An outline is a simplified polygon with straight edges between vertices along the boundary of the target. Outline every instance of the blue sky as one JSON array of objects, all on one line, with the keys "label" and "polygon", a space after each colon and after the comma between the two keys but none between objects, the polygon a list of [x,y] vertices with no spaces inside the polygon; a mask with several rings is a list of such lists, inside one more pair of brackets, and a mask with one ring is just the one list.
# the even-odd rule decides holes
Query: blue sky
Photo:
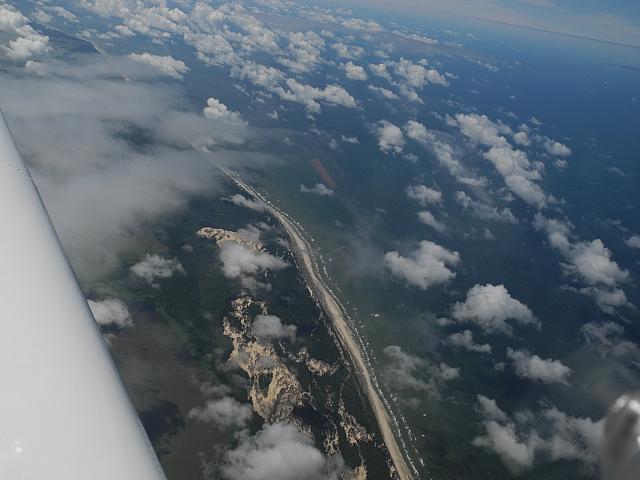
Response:
[{"label": "blue sky", "polygon": [[[436,12],[474,17],[530,27],[546,29],[559,32],[596,38],[640,46],[640,1],[636,0],[395,0],[391,3],[386,0],[349,0],[348,4],[386,9],[392,9],[398,13],[429,14]],[[336,4],[345,2],[331,2]]]}]

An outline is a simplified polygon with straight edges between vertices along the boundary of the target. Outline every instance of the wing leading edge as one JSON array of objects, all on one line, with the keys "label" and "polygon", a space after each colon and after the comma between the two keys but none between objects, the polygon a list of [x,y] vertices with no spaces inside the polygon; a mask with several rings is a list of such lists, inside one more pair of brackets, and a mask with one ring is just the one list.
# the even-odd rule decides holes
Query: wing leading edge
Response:
[{"label": "wing leading edge", "polygon": [[0,320],[2,327],[0,344],[0,478],[28,480],[56,479],[73,480],[161,480],[165,478],[154,452],[127,395],[108,351],[67,260],[41,199],[17,150],[3,116],[0,111]]}]

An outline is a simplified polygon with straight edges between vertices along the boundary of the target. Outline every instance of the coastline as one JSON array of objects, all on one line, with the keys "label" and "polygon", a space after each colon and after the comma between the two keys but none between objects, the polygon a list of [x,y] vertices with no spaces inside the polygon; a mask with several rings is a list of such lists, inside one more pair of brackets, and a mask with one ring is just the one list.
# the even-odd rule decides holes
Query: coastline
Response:
[{"label": "coastline", "polygon": [[322,279],[316,259],[312,248],[301,233],[296,225],[284,214],[243,181],[238,175],[222,166],[218,165],[221,171],[236,184],[239,188],[252,197],[258,199],[264,203],[267,210],[280,224],[286,232],[290,240],[293,254],[304,277],[311,294],[318,303],[327,317],[338,340],[340,345],[347,354],[349,361],[359,383],[368,400],[372,410],[395,469],[395,473],[400,480],[413,480],[417,473],[414,466],[408,463],[393,431],[394,422],[388,408],[383,400],[380,392],[374,381],[375,377],[361,347],[355,339],[350,325],[340,303]]}]

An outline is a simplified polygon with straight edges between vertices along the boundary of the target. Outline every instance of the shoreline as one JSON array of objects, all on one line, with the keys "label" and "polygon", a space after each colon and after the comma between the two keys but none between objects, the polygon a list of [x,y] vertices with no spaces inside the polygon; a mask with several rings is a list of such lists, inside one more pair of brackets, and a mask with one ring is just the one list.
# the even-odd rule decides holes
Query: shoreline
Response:
[{"label": "shoreline", "polygon": [[372,410],[395,469],[395,473],[400,480],[413,480],[416,474],[415,467],[409,465],[393,431],[393,424],[392,417],[374,381],[370,366],[361,347],[355,339],[350,325],[340,303],[323,280],[312,248],[293,222],[251,187],[242,181],[238,175],[222,166],[218,166],[222,172],[232,180],[239,188],[252,197],[258,199],[264,203],[268,212],[277,220],[284,229],[291,242],[292,252],[309,288],[313,298],[318,302],[329,321],[342,349],[346,352],[350,363],[358,382],[367,398]]}]

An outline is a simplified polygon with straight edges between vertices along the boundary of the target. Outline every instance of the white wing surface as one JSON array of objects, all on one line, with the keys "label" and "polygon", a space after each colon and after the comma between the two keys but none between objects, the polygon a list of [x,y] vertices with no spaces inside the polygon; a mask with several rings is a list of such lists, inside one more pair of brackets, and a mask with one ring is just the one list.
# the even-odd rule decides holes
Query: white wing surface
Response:
[{"label": "white wing surface", "polygon": [[4,119],[0,112],[0,473],[0,480],[161,480],[165,478],[137,415],[130,402],[104,342],[66,258],[40,197],[20,157]]}]

